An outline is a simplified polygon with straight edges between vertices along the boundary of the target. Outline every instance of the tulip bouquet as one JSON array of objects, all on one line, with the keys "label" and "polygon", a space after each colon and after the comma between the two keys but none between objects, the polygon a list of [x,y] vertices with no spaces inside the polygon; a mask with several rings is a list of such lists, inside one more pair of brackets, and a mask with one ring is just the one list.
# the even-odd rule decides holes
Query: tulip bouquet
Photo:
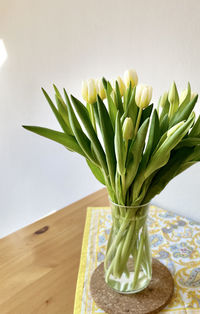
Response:
[{"label": "tulip bouquet", "polygon": [[149,201],[157,194],[161,192],[170,180],[200,160],[200,116],[195,122],[195,114],[193,110],[199,96],[192,94],[189,82],[186,90],[181,93],[180,98],[174,81],[169,91],[164,93],[161,97],[156,108],[150,103],[152,96],[152,86],[138,84],[138,75],[133,69],[125,72],[123,81],[119,76],[112,85],[106,78],[98,80],[91,79],[83,82],[82,87],[82,95],[86,105],[71,95],[71,99],[64,88],[64,98],[54,84],[56,106],[43,88],[42,90],[63,131],[61,132],[35,126],[23,126],[28,130],[55,141],[61,144],[69,150],[78,153],[84,157],[93,174],[101,183],[107,187],[112,209],[113,223],[107,247],[107,251],[105,259],[105,281],[118,291],[128,293],[141,290],[151,279],[151,261],[146,224],[146,215]]}]

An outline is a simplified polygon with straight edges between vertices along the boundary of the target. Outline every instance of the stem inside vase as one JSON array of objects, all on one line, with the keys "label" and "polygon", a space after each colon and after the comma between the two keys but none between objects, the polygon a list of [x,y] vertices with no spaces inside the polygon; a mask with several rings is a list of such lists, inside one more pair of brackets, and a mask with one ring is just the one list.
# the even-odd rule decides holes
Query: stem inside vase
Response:
[{"label": "stem inside vase", "polygon": [[118,292],[128,294],[135,293],[140,291],[147,287],[151,280],[152,274],[152,261],[148,233],[147,220],[149,204],[137,206],[122,206],[111,202],[112,218],[113,220],[112,231],[109,238],[104,264],[105,274],[105,281],[110,287]]}]

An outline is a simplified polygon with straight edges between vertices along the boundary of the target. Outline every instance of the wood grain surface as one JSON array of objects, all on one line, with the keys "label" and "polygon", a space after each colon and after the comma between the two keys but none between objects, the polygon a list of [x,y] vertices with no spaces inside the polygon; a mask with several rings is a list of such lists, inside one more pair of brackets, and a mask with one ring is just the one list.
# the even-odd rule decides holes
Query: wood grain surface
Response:
[{"label": "wood grain surface", "polygon": [[106,190],[102,189],[60,210],[55,213],[36,222],[0,240],[0,314],[73,314],[73,309],[75,292],[77,276],[80,258],[81,247],[86,213],[86,208],[90,206],[106,206],[109,204]]}]

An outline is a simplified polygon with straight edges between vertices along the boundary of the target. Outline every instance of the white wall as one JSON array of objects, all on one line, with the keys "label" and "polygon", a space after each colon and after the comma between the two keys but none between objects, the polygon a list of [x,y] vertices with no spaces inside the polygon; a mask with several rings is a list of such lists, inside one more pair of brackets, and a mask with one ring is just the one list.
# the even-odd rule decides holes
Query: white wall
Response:
[{"label": "white wall", "polygon": [[[74,201],[102,187],[92,176],[82,158],[69,152],[57,144],[30,133],[21,128],[21,124],[48,126],[57,130],[58,126],[40,90],[41,85],[52,93],[51,83],[56,83],[58,87],[64,87],[79,98],[81,82],[83,78],[105,76],[110,79],[122,73],[129,68],[136,68],[140,81],[150,83],[154,88],[154,100],[157,101],[159,94],[167,89],[174,78],[181,90],[189,79],[195,92],[199,92],[200,66],[200,2],[195,0],[170,0],[166,1],[154,0],[145,1],[91,0],[80,1],[56,0],[5,0],[0,2],[0,36],[4,41],[8,55],[7,60],[0,69],[0,164],[1,170],[0,195],[0,236],[7,234],[47,214],[53,210],[57,210]],[[167,208],[200,220],[199,184],[200,166],[196,165],[169,184],[165,191],[155,199],[155,203]]]}]

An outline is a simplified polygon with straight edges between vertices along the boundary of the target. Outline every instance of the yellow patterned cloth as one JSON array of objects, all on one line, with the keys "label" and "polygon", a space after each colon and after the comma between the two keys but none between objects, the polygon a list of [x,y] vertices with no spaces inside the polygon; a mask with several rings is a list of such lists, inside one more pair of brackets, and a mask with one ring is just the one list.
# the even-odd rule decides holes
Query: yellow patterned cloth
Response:
[{"label": "yellow patterned cloth", "polygon": [[[161,313],[191,314],[200,314],[200,224],[184,217],[179,216],[171,212],[162,209],[151,205],[150,209],[148,221],[151,245],[152,247],[152,255],[165,265],[172,273],[175,283],[175,291],[174,296],[171,302]],[[104,259],[106,246],[112,222],[110,207],[96,207],[94,208],[88,208],[84,233],[79,271],[75,299],[74,314],[93,314],[106,313],[97,307],[91,297],[89,286],[91,275],[94,270]]]}]

